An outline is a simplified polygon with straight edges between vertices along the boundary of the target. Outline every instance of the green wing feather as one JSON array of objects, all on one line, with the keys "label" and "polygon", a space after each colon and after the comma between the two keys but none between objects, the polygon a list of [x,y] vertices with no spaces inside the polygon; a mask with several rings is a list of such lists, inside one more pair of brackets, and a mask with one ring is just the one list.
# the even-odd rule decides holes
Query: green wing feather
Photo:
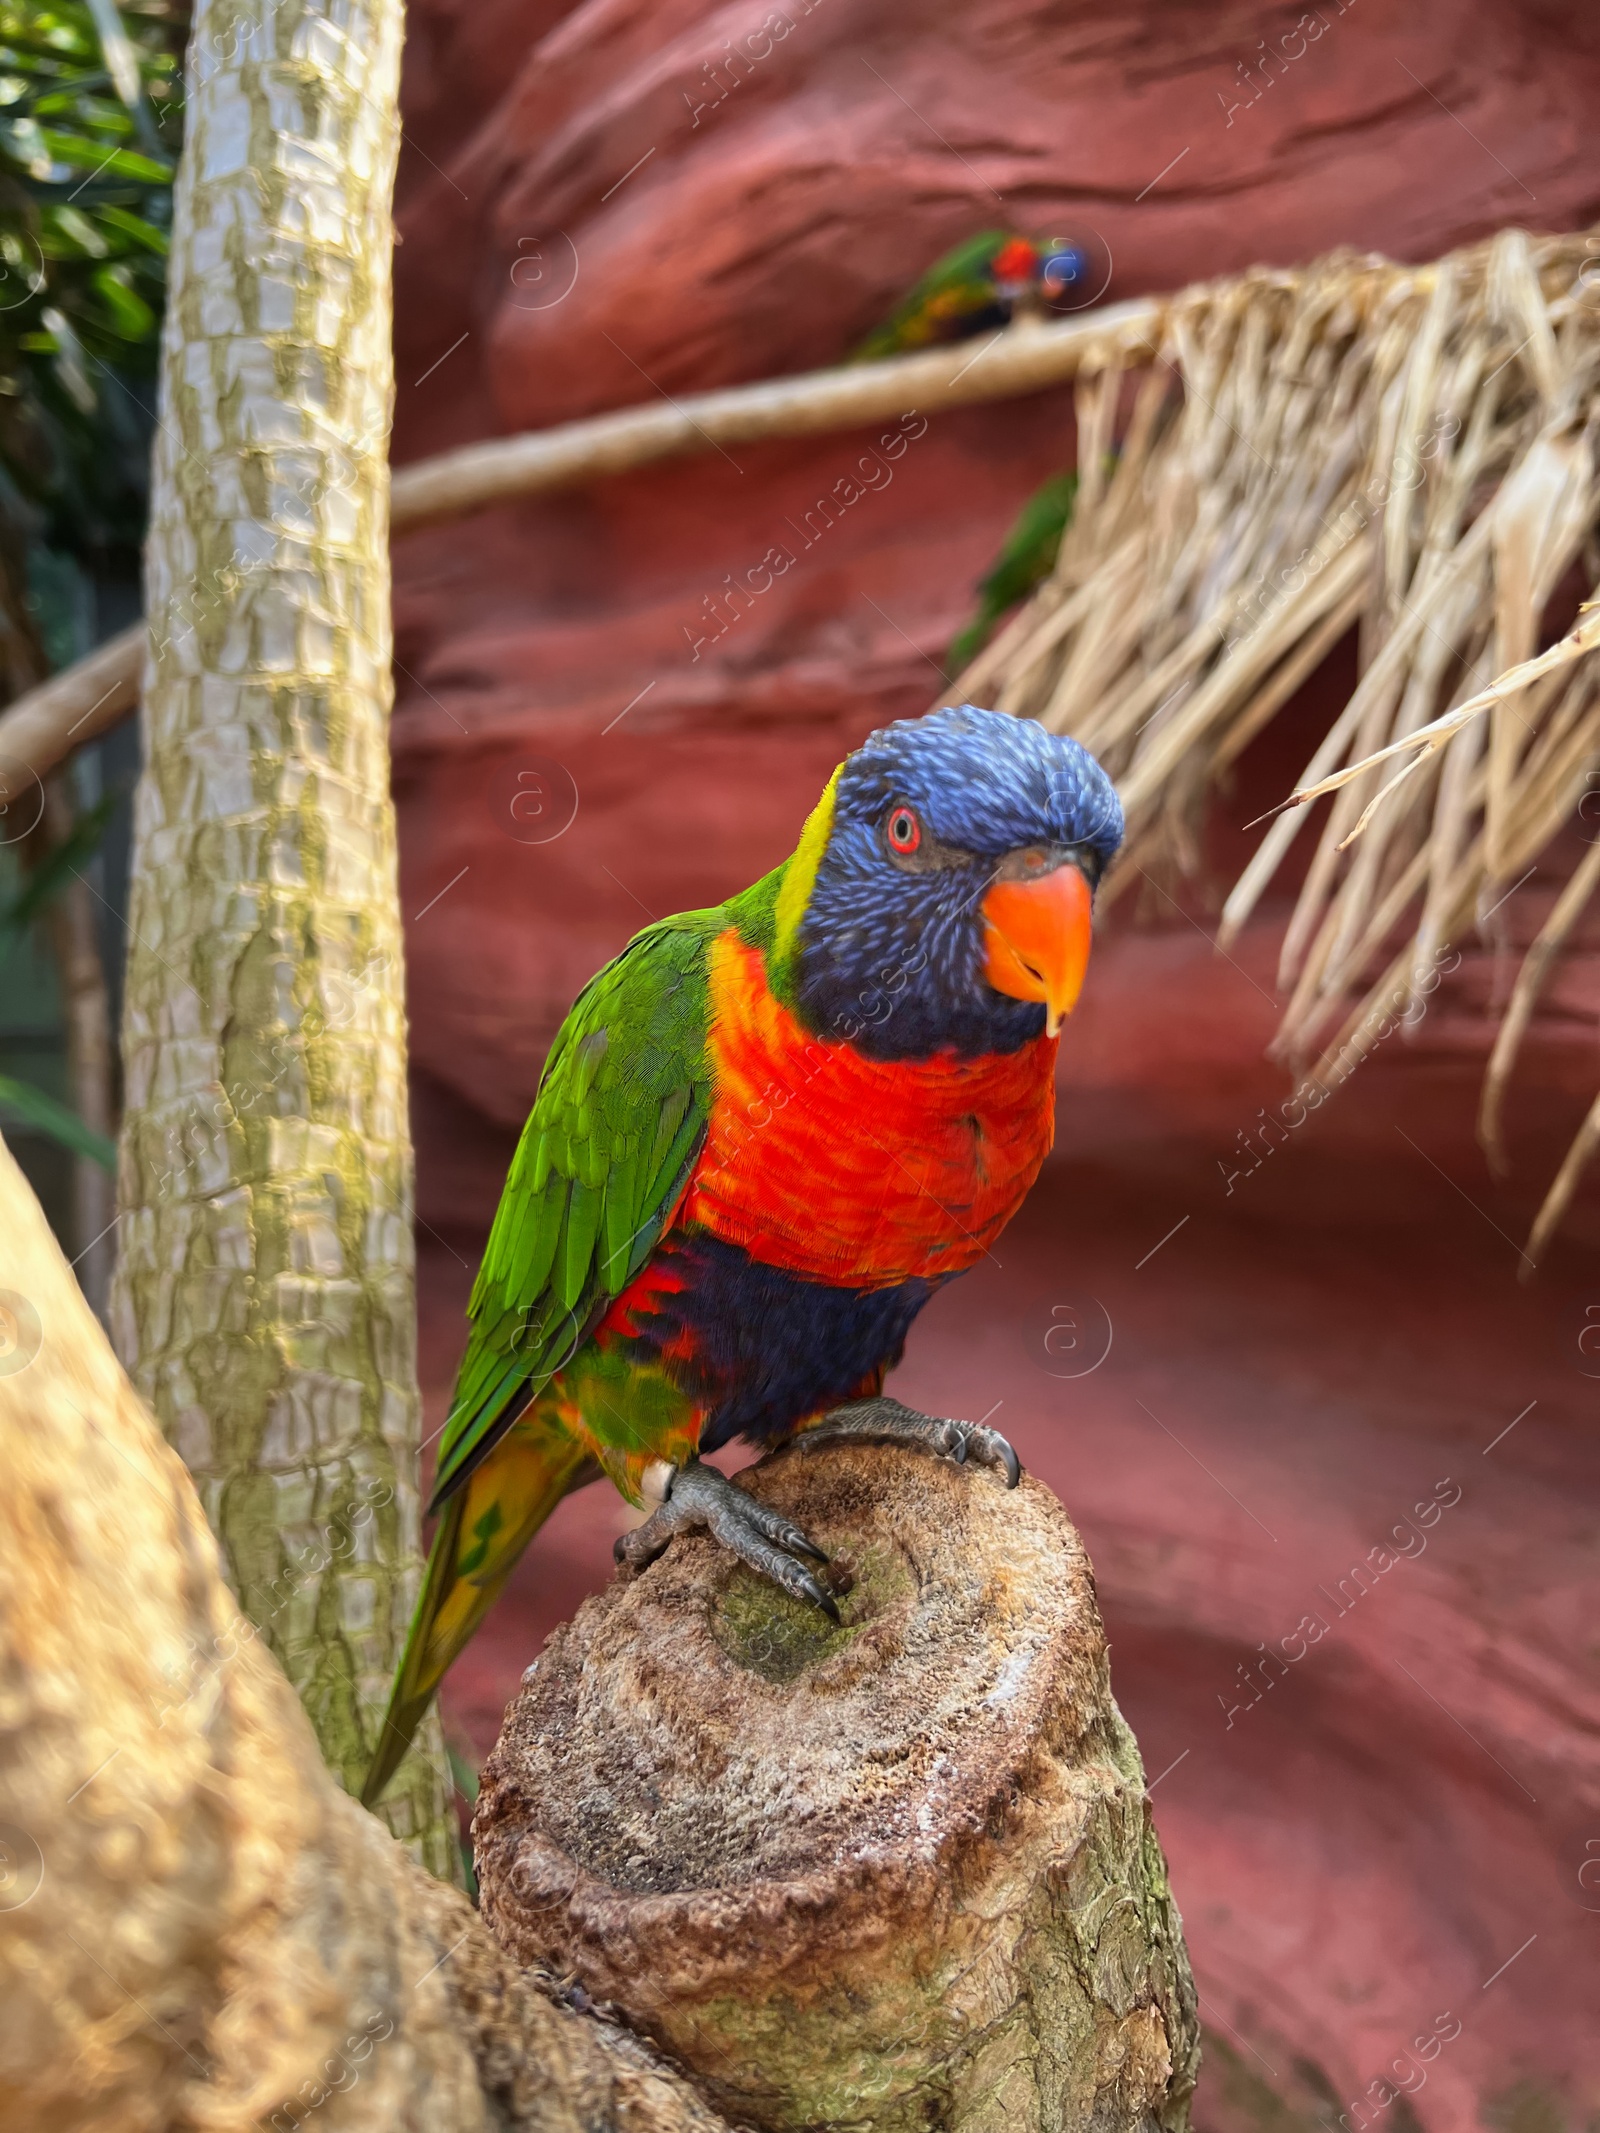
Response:
[{"label": "green wing feather", "polygon": [[871,361],[953,337],[947,326],[965,313],[986,310],[995,300],[994,284],[988,270],[997,254],[1015,233],[1005,230],[988,230],[953,248],[925,273],[893,313],[846,359],[851,363]]},{"label": "green wing feather", "polygon": [[558,1034],[514,1159],[469,1304],[472,1329],[441,1444],[433,1509],[453,1494],[555,1372],[568,1361],[610,1303],[641,1268],[674,1210],[705,1137],[712,1093],[707,1058],[707,945],[725,915],[712,911],[675,917],[645,930],[583,989]]}]

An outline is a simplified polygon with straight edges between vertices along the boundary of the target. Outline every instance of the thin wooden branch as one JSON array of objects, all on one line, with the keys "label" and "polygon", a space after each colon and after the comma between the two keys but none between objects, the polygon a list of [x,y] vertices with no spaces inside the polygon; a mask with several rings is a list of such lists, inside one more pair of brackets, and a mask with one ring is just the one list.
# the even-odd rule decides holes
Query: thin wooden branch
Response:
[{"label": "thin wooden branch", "polygon": [[407,530],[492,505],[705,449],[855,428],[904,412],[935,413],[952,406],[1025,395],[1069,378],[1156,354],[1163,304],[1157,299],[1138,299],[1051,325],[1022,324],[975,346],[969,342],[871,365],[849,366],[659,402],[508,439],[490,439],[395,472],[391,507],[395,530]]},{"label": "thin wooden branch", "polygon": [[[521,435],[488,439],[398,470],[391,480],[391,531],[398,533],[705,449],[858,428],[903,412],[935,413],[949,407],[1022,396],[1086,373],[1155,357],[1165,300],[1143,297],[1057,323],[1019,325],[975,346],[969,342],[875,364],[838,368],[648,404]],[[135,709],[141,688],[145,633],[142,622],[117,635],[89,657],[19,698],[0,716],[0,777],[24,787]]]},{"label": "thin wooden branch", "polygon": [[111,638],[84,659],[17,697],[0,717],[0,806],[22,805],[30,816],[38,814],[38,785],[72,751],[121,721],[138,703],[146,631],[141,621]]}]

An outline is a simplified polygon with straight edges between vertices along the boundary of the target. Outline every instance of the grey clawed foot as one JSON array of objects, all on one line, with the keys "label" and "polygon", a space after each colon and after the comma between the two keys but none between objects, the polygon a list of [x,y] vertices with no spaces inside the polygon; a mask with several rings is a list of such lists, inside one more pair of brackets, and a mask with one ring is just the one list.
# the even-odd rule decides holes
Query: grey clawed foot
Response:
[{"label": "grey clawed foot", "polygon": [[962,1465],[970,1461],[992,1467],[1003,1474],[1008,1490],[1018,1486],[1023,1468],[1012,1446],[1000,1433],[981,1424],[924,1415],[889,1397],[879,1396],[834,1410],[820,1422],[801,1431],[793,1441],[800,1446],[852,1438],[915,1444]]},{"label": "grey clawed foot", "polygon": [[836,1622],[841,1620],[835,1599],[796,1556],[825,1564],[829,1558],[793,1522],[768,1509],[711,1466],[692,1459],[673,1474],[666,1499],[644,1524],[618,1537],[613,1549],[616,1562],[638,1571],[660,1555],[677,1533],[700,1526],[747,1565],[774,1581],[793,1596],[816,1604]]}]

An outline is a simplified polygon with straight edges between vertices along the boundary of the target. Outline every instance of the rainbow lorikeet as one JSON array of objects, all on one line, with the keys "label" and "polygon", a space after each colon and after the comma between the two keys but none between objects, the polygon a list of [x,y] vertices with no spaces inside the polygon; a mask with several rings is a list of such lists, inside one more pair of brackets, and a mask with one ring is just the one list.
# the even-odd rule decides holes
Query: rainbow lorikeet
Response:
[{"label": "rainbow lorikeet", "polygon": [[1089,245],[1071,240],[1031,240],[1002,229],[979,233],[951,250],[923,275],[891,316],[861,343],[848,360],[857,364],[961,339],[1006,325],[1020,307],[1044,308],[1076,301],[1094,273]]},{"label": "rainbow lorikeet", "polygon": [[556,1038],[511,1169],[470,1302],[471,1333],[441,1445],[434,1497],[440,1520],[365,1800],[381,1796],[445,1670],[476,1629],[532,1535],[566,1493],[603,1472],[636,1504],[654,1468],[661,1508],[618,1543],[619,1557],[641,1568],[687,1525],[703,1525],[744,1560],[832,1613],[835,1602],[813,1571],[822,1551],[698,1457],[738,1437],[771,1447],[801,1430],[905,1439],[998,1466],[1015,1485],[1016,1456],[993,1430],[919,1415],[879,1395],[915,1316],[938,1289],[981,1257],[1020,1203],[1051,1145],[1057,1030],[1077,998],[1088,960],[1093,890],[1123,833],[1116,790],[1082,747],[1031,722],[963,705],[880,730],[836,770],[789,860],[728,903],[650,925],[583,989]]},{"label": "rainbow lorikeet", "polygon": [[1051,477],[1027,501],[1008,532],[996,562],[978,585],[979,603],[977,613],[952,642],[946,656],[946,671],[955,677],[967,666],[987,641],[998,619],[1032,592],[1055,565],[1065,530],[1071,522],[1079,483],[1075,471]]}]

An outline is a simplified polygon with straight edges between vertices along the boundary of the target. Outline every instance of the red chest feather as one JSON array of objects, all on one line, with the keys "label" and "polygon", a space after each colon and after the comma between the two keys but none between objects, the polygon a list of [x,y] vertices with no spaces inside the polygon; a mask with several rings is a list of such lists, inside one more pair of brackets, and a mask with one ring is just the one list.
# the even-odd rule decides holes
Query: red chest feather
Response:
[{"label": "red chest feather", "polygon": [[730,931],[717,938],[711,953],[711,1048],[716,1092],[705,1146],[679,1219],[751,1251],[763,1261],[835,1285],[873,1287],[960,1271],[981,1257],[1022,1201],[1052,1143],[1056,1041],[1042,1036],[1016,1053],[972,1060],[948,1054],[923,1062],[877,1062],[849,1046],[809,1036],[768,990],[762,957]]}]

